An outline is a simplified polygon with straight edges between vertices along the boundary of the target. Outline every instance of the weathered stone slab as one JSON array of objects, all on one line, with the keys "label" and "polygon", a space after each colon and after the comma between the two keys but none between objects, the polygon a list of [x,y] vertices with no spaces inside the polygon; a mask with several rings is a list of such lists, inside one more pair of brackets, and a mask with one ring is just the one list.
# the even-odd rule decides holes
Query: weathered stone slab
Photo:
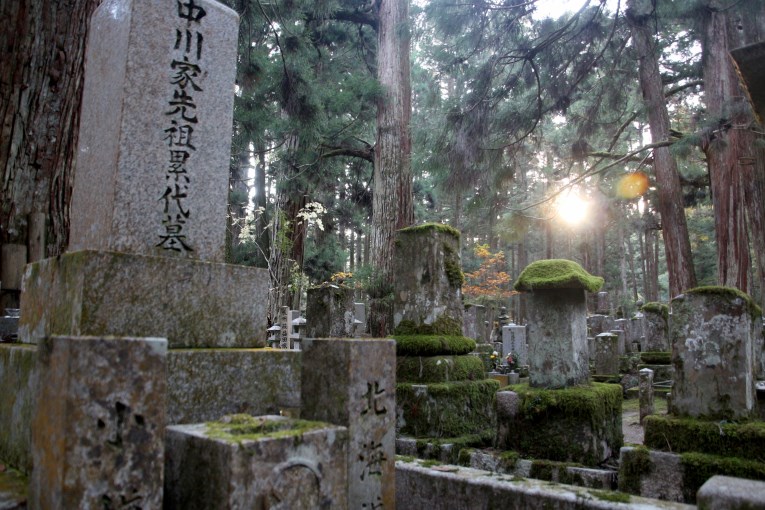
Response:
[{"label": "weathered stone slab", "polygon": [[349,437],[348,452],[348,507],[356,509],[365,508],[395,508],[395,436],[396,406],[394,397],[396,364],[395,341],[387,339],[348,340],[344,339],[306,339],[304,343],[302,378],[302,417],[342,425],[348,428]]},{"label": "weathered stone slab", "polygon": [[590,336],[594,337],[601,333],[609,331],[614,328],[614,319],[608,316],[596,314],[597,315],[591,315],[587,317],[587,323]]},{"label": "weathered stone slab", "polygon": [[30,507],[35,508],[89,508],[118,507],[130,504],[144,508],[160,508],[162,504],[164,449],[166,362],[167,341],[163,339],[72,337],[55,336],[46,339],[39,347],[39,397],[32,423],[32,442],[33,469],[30,484]]},{"label": "weathered stone slab", "polygon": [[21,280],[27,260],[27,246],[19,244],[2,244],[0,247],[0,284],[3,290],[20,290],[21,286]]},{"label": "weathered stone slab", "polygon": [[476,340],[476,342],[483,343],[487,341],[486,324],[486,308],[481,305],[467,304],[465,306],[463,320],[463,336]]},{"label": "weathered stone slab", "polygon": [[559,289],[557,290],[538,290],[527,295],[528,319],[527,333],[529,348],[529,366],[530,384],[535,387],[560,388],[584,383],[589,380],[589,357],[587,341],[586,310],[585,291],[581,289]]},{"label": "weathered stone slab", "polygon": [[309,288],[307,292],[306,323],[307,338],[323,338],[327,337],[342,338],[350,338],[354,337],[355,328],[354,323],[354,314],[353,289],[345,286],[341,287],[336,285],[328,285],[319,287]]},{"label": "weathered stone slab", "polygon": [[717,475],[711,478],[700,488],[697,494],[697,500],[698,508],[702,510],[746,510],[756,508],[765,508],[765,482]]},{"label": "weathered stone slab", "polygon": [[669,319],[668,307],[659,303],[649,303],[643,306],[642,311],[644,315],[645,325],[645,333],[643,342],[640,347],[643,352],[662,351],[670,351],[668,335],[669,330],[668,317]]},{"label": "weathered stone slab", "polygon": [[674,380],[669,410],[672,414],[682,416],[734,419],[749,417],[754,413],[756,401],[754,372],[753,347],[755,332],[761,328],[761,312],[755,310],[749,297],[733,289],[717,288],[701,288],[688,291],[672,300],[673,313],[670,334],[674,372]]},{"label": "weathered stone slab", "polygon": [[654,393],[653,389],[654,372],[650,369],[644,368],[639,371],[639,411],[640,423],[642,424],[644,418],[649,415],[654,414]]},{"label": "weathered stone slab", "polygon": [[37,384],[37,350],[35,346],[12,344],[0,344],[0,460],[27,474],[31,471],[30,436],[30,424],[35,401]]},{"label": "weathered stone slab", "polygon": [[502,327],[503,359],[504,361],[509,353],[513,353],[517,354],[516,365],[528,365],[528,349],[526,341],[526,327],[513,324]]},{"label": "weathered stone slab", "polygon": [[267,295],[269,284],[267,270],[242,266],[110,252],[85,251],[66,254],[28,265],[24,279],[19,337],[22,342],[35,343],[47,335],[88,335],[155,336],[167,338],[171,347],[259,347],[265,345]]},{"label": "weathered stone slab", "polygon": [[611,314],[611,308],[610,303],[609,296],[608,292],[604,291],[599,291],[596,296],[596,314],[607,316]]},{"label": "weathered stone slab", "polygon": [[329,508],[343,510],[347,509],[347,473],[348,433],[345,427],[316,422],[289,419],[281,416],[264,416],[234,415],[217,422],[167,427],[167,443],[164,508],[189,510],[238,509],[310,509]]},{"label": "weathered stone slab", "polygon": [[456,325],[455,331],[448,333],[454,335],[460,335],[462,331],[464,308],[461,298],[461,289],[463,278],[460,259],[460,233],[454,228],[439,224],[427,224],[398,231],[396,241],[397,250],[394,262],[395,285],[394,294],[394,327],[398,326],[404,321],[410,322],[415,326],[434,325],[443,320]]},{"label": "weathered stone slab", "polygon": [[619,348],[619,336],[611,333],[601,333],[595,337],[595,345],[594,362],[595,374],[601,375],[612,374],[618,374],[620,361]]},{"label": "weathered stone slab", "polygon": [[72,200],[70,250],[106,250],[158,256],[178,256],[220,262],[224,259],[228,181],[238,29],[238,15],[232,10],[212,0],[161,2],[153,0],[106,0],[94,13],[89,30],[76,172]]},{"label": "weathered stone slab", "polygon": [[301,355],[298,351],[254,349],[174,349],[168,352],[167,422],[171,424],[213,421],[230,414],[243,413],[254,415],[277,414],[284,409],[296,409],[300,407],[301,367]]}]

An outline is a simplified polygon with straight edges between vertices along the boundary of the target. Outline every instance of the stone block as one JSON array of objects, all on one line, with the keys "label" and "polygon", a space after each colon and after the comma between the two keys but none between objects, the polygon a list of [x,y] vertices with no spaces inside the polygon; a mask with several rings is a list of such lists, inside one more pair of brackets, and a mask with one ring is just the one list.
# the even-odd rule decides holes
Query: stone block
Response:
[{"label": "stone block", "polygon": [[670,347],[669,340],[668,307],[658,304],[654,306],[645,305],[642,310],[645,322],[645,330],[644,339],[640,349],[644,352],[651,351],[669,351]]},{"label": "stone block", "polygon": [[165,471],[165,493],[164,508],[190,510],[237,509],[310,509],[329,508],[343,510],[349,508],[347,501],[347,471],[348,433],[345,427],[275,416],[234,415],[212,423],[171,426],[167,428],[167,448]]},{"label": "stone block", "polygon": [[35,343],[47,335],[89,335],[154,336],[167,338],[171,347],[260,347],[265,345],[267,299],[269,283],[267,270],[263,269],[198,261],[110,252],[84,251],[66,254],[28,265],[24,276],[19,338],[23,343]]},{"label": "stone block", "polygon": [[301,387],[302,416],[308,419],[332,423],[347,427],[349,435],[348,452],[348,508],[392,508],[395,504],[395,439],[396,405],[395,368],[396,364],[395,341],[388,339],[305,339],[304,344]]},{"label": "stone block", "polygon": [[614,319],[605,315],[594,314],[587,317],[588,334],[593,337],[601,333],[609,331],[614,328]]},{"label": "stone block", "polygon": [[0,344],[0,460],[27,474],[31,471],[30,436],[30,427],[37,389],[37,346],[14,344]]},{"label": "stone block", "polygon": [[528,318],[527,334],[529,349],[529,370],[531,387],[560,388],[586,383],[589,379],[589,358],[587,337],[585,291],[581,289],[559,289],[555,290],[538,290],[527,294]]},{"label": "stone block", "polygon": [[396,356],[396,381],[422,384],[426,383],[484,379],[485,375],[484,365],[481,359],[476,356],[468,355],[454,356],[445,355],[441,356]]},{"label": "stone block", "polygon": [[690,418],[680,418],[664,415],[652,415],[646,417],[643,424],[644,428],[644,444],[652,449],[679,452],[699,452],[733,457],[748,458],[752,452],[765,451],[765,422],[754,420],[742,423],[728,422]]},{"label": "stone block", "polygon": [[642,424],[644,418],[649,415],[654,414],[654,393],[653,389],[654,372],[649,369],[641,369],[639,372],[639,415],[640,423]]},{"label": "stone block", "polygon": [[593,383],[589,386],[551,390],[530,387],[526,384],[520,384],[512,387],[511,393],[516,393],[515,402],[513,397],[504,395],[498,399],[498,405],[502,410],[497,419],[498,424],[496,440],[498,448],[517,451],[524,457],[564,462],[577,462],[587,466],[596,466],[617,455],[623,441],[622,428],[622,389],[619,385]]},{"label": "stone block", "polygon": [[745,418],[755,414],[756,395],[753,368],[753,344],[756,330],[760,329],[760,313],[753,313],[752,303],[749,297],[732,289],[719,288],[690,290],[672,300],[673,313],[670,334],[672,349],[672,361],[675,369],[672,395],[669,410],[673,415],[727,419]]},{"label": "stone block", "polygon": [[757,508],[765,508],[765,482],[717,475],[711,478],[700,488],[697,494],[697,503],[699,510],[747,510]]},{"label": "stone block", "polygon": [[528,348],[526,340],[526,327],[520,325],[510,324],[502,327],[503,359],[503,364],[507,355],[512,352],[517,355],[516,366],[528,365]]},{"label": "stone block", "polygon": [[21,281],[25,266],[27,262],[27,246],[19,244],[2,244],[0,247],[0,285],[3,290],[12,290],[17,291],[21,289]]},{"label": "stone block", "polygon": [[606,316],[610,315],[611,311],[609,296],[608,292],[604,291],[597,292],[596,303],[596,312],[597,314]]},{"label": "stone block", "polygon": [[159,509],[162,505],[165,418],[166,360],[167,341],[163,339],[72,337],[54,336],[46,339],[39,347],[39,395],[32,422],[32,446],[33,468],[30,484],[30,507],[35,508],[99,508],[129,505]]},{"label": "stone block", "polygon": [[351,338],[355,335],[353,289],[346,286],[326,285],[319,287],[309,288],[307,292],[306,323],[305,330],[307,338]]},{"label": "stone block", "polygon": [[301,355],[298,351],[257,349],[173,349],[168,352],[167,422],[171,424],[194,423],[218,420],[225,415],[243,413],[254,415],[277,414],[283,410],[300,408],[301,366]]},{"label": "stone block", "polygon": [[0,342],[10,342],[16,340],[18,337],[18,333],[19,317],[0,316]]},{"label": "stone block", "polygon": [[394,327],[398,326],[404,321],[412,323],[416,326],[433,325],[444,319],[457,325],[456,330],[448,334],[459,335],[462,331],[464,308],[461,297],[461,289],[463,278],[460,259],[460,233],[455,229],[441,224],[428,224],[399,230],[396,239],[396,256],[394,260]]},{"label": "stone block", "polygon": [[595,374],[601,375],[612,374],[618,374],[620,361],[619,351],[618,336],[611,333],[602,333],[596,336],[595,341],[594,364]]},{"label": "stone block", "polygon": [[232,10],[213,0],[186,2],[158,2],[154,0],[107,0],[95,11],[89,28],[76,170],[72,198],[70,250],[110,250],[145,255],[186,257],[216,262],[224,261],[228,180],[239,16]]}]

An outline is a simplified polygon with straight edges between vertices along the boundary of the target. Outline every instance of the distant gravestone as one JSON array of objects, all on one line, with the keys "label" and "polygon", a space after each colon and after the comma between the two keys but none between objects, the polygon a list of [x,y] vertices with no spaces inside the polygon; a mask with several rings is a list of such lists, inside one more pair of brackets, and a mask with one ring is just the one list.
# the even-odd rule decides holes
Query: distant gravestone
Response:
[{"label": "distant gravestone", "polygon": [[228,181],[238,26],[238,14],[218,2],[207,0],[185,0],[158,2],[154,0],[105,0],[92,17],[85,59],[86,67],[71,214],[70,252],[85,249],[117,251],[137,254],[182,257],[221,262],[224,258]]},{"label": "distant gravestone", "polygon": [[642,308],[645,322],[645,328],[644,339],[642,345],[642,350],[647,352],[670,351],[668,336],[668,306],[655,303],[649,303]]},{"label": "distant gravestone", "polygon": [[502,327],[503,359],[512,351],[519,358],[515,361],[517,365],[528,365],[528,350],[526,340],[526,327],[514,324],[510,324]]},{"label": "distant gravestone", "polygon": [[611,312],[608,292],[602,291],[597,293],[596,302],[596,314],[599,314],[608,316]]},{"label": "distant gravestone", "polygon": [[306,310],[307,328],[307,338],[352,338],[355,334],[353,288],[331,284],[307,289],[307,303]]},{"label": "distant gravestone", "polygon": [[755,411],[756,401],[753,354],[753,341],[761,326],[761,312],[747,295],[736,290],[722,287],[702,288],[689,290],[672,300],[673,313],[670,334],[674,372],[674,380],[669,410],[671,414],[682,416],[733,419],[750,417]]},{"label": "distant gravestone", "polygon": [[645,417],[654,413],[654,393],[653,389],[654,371],[648,368],[639,369],[639,418],[641,425]]},{"label": "distant gravestone", "polygon": [[30,487],[30,508],[162,508],[166,382],[166,360],[167,342],[163,339],[72,337],[53,337],[45,340],[39,348],[39,396],[31,427],[33,466]]},{"label": "distant gravestone", "polygon": [[613,375],[619,373],[619,348],[618,344],[619,336],[612,333],[601,333],[595,337],[594,366],[595,374],[602,375]]},{"label": "distant gravestone", "polygon": [[614,319],[605,315],[596,314],[588,316],[587,321],[588,329],[590,336],[596,336],[604,332],[607,332],[614,328]]},{"label": "distant gravestone", "polygon": [[395,508],[395,424],[396,420],[395,385],[396,362],[395,341],[383,339],[306,339],[304,345],[301,386],[302,418],[317,420],[347,427],[349,435],[348,452],[348,509]]}]

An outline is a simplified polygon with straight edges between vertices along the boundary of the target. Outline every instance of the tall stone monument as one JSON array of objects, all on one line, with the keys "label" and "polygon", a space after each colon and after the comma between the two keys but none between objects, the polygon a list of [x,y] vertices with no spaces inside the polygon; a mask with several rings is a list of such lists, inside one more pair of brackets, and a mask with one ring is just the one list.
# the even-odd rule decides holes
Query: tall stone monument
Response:
[{"label": "tall stone monument", "polygon": [[[222,264],[225,244],[226,212],[238,26],[238,14],[214,0],[105,0],[93,14],[86,55],[81,124],[72,205],[69,253],[28,266],[24,278],[19,336],[23,342],[35,343],[47,335],[121,335],[168,338],[170,347],[257,347],[265,344],[266,302],[268,279],[266,270]],[[254,305],[241,307],[242,296]]]}]

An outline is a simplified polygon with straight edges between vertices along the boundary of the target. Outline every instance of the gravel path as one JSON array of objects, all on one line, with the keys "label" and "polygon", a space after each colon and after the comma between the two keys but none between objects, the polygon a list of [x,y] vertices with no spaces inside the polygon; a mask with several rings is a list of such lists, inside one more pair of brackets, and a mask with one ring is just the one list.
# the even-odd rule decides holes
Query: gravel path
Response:
[{"label": "gravel path", "polygon": [[630,411],[632,410],[623,412],[622,419],[622,424],[624,440],[624,444],[643,444],[644,438],[644,434],[643,429],[639,422],[639,411]]}]

